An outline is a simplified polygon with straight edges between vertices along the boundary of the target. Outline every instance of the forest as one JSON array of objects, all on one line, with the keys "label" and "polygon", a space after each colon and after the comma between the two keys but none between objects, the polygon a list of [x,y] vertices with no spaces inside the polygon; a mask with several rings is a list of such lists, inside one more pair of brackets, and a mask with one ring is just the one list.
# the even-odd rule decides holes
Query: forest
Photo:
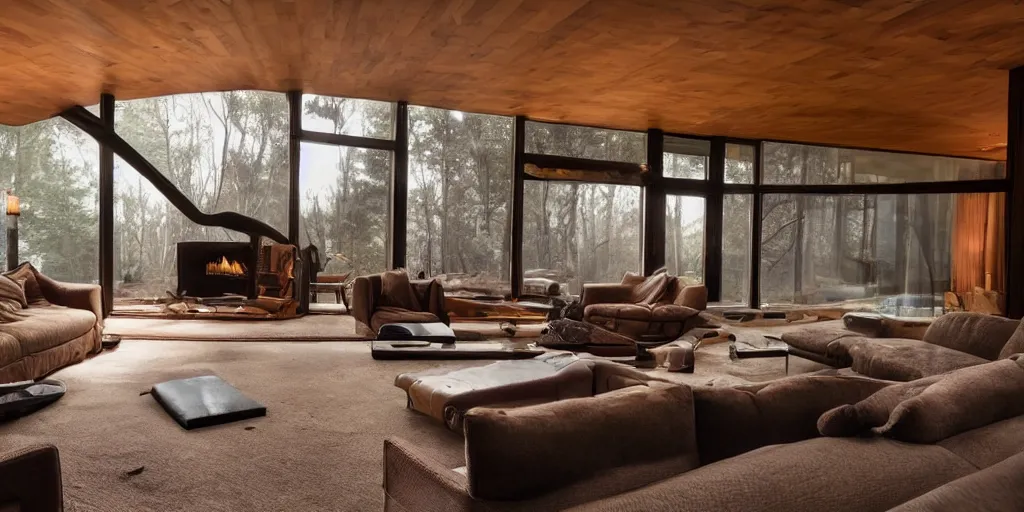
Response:
[{"label": "forest", "polygon": [[[722,302],[743,304],[749,296],[752,221],[761,221],[761,301],[767,303],[819,303],[904,294],[936,294],[952,287],[954,224],[962,195],[858,195],[764,194],[761,213],[755,218],[751,194],[728,194],[724,197]],[[512,118],[413,106],[409,108],[409,162],[406,265],[413,274],[472,277],[506,285],[510,277],[512,146]],[[287,232],[289,108],[284,93],[232,91],[121,101],[116,104],[116,129],[205,212],[238,211]],[[12,189],[22,200],[20,253],[47,274],[67,281],[97,281],[98,148],[95,142],[61,119],[52,119],[21,127],[0,127],[0,187]],[[641,270],[642,189],[635,186],[528,179],[524,186],[524,269],[565,282],[575,294],[585,282],[618,281],[624,272]],[[388,266],[393,152],[302,142],[300,152],[300,243],[317,245],[326,272],[364,274],[383,270]],[[158,297],[175,287],[175,243],[190,240],[246,240],[243,234],[191,224],[131,168],[115,160],[115,297]],[[764,184],[872,183],[1001,178],[1004,166],[991,162],[766,142],[762,147]],[[646,134],[537,122],[526,123],[526,152],[643,164],[646,159]],[[394,104],[305,94],[301,102],[304,129],[389,140],[394,137]],[[668,196],[666,208],[666,266],[690,283],[703,281],[705,202],[701,196]],[[667,178],[706,179],[708,157],[706,140],[667,137],[663,164]],[[725,183],[753,183],[755,147],[740,144],[726,144]]]}]

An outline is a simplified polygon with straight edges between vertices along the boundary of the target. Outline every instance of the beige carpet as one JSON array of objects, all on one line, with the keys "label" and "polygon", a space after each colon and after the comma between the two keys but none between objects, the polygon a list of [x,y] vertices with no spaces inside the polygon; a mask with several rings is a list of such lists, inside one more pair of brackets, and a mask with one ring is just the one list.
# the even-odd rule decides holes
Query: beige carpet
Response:
[{"label": "beige carpet", "polygon": [[[67,510],[71,512],[168,511],[373,511],[382,509],[381,470],[383,438],[399,435],[435,452],[439,458],[454,467],[462,463],[462,439],[405,407],[405,395],[392,385],[396,374],[439,366],[454,368],[488,364],[484,361],[449,362],[373,361],[366,343],[295,343],[148,341],[125,340],[120,347],[53,375],[67,383],[69,392],[62,400],[42,411],[0,427],[0,445],[8,447],[50,441],[60,448]],[[217,374],[269,408],[268,417],[186,432],[170,419],[149,395],[139,396],[156,382],[203,374]],[[690,375],[655,371],[657,375],[696,385],[724,385],[783,376],[782,359],[728,360],[726,344],[702,347],[697,356],[697,373]],[[821,368],[794,358],[791,362],[792,372]]]},{"label": "beige carpet", "polygon": [[367,340],[357,330],[354,318],[347,315],[322,315],[318,314],[283,320],[208,320],[196,319],[182,320],[118,317],[108,318],[105,322],[104,334],[114,334],[126,339],[210,341],[236,340],[241,341],[338,341]]}]

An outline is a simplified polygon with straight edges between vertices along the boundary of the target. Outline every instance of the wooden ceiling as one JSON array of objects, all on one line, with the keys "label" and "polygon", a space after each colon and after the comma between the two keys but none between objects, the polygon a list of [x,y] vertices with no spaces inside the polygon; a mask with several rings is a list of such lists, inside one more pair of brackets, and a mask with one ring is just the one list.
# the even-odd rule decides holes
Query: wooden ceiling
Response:
[{"label": "wooden ceiling", "polygon": [[23,124],[46,118],[73,104],[93,105],[104,90],[124,99],[176,93],[233,89],[304,90],[317,93],[388,100],[495,114],[524,114],[536,119],[640,130],[656,126],[670,132],[801,141],[1002,159],[1006,137],[1007,69],[1024,64],[1024,5],[1012,0],[329,0],[5,0],[0,18],[0,124]]}]

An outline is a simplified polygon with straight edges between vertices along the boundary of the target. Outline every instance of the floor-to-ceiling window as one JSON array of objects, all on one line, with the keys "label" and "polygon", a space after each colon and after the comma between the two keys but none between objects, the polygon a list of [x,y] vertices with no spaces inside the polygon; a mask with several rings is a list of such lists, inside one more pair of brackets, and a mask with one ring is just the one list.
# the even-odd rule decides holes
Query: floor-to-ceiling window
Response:
[{"label": "floor-to-ceiling window", "polygon": [[414,106],[409,108],[409,146],[406,249],[406,265],[415,275],[421,272],[426,276],[444,276],[450,291],[464,290],[487,295],[508,295],[510,278],[511,210],[513,118]]},{"label": "floor-to-ceiling window", "polygon": [[[118,102],[116,106],[115,130],[166,177],[201,210],[208,213],[234,211],[260,220],[281,231],[286,231],[288,223],[288,141],[289,125],[288,106],[284,94],[258,91],[230,91],[168,96]],[[248,240],[248,235],[217,227],[200,226],[187,219],[133,169],[118,158],[115,162],[114,183],[114,298],[149,298],[165,296],[165,292],[176,290],[176,243],[185,241]]]},{"label": "floor-to-ceiling window", "polygon": [[[19,198],[21,213],[19,220],[19,261],[29,261],[40,271],[54,279],[71,282],[94,283],[98,278],[98,201],[99,147],[94,140],[63,119],[55,118],[23,126],[0,126],[0,189],[6,189]],[[6,237],[0,243],[0,253],[6,252]]]}]

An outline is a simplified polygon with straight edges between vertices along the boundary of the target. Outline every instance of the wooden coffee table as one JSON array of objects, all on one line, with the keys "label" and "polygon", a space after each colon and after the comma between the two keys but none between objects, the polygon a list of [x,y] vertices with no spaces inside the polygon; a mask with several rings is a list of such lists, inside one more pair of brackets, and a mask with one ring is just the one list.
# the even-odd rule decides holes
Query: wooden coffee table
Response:
[{"label": "wooden coffee table", "polygon": [[785,372],[788,376],[789,362],[789,346],[780,339],[770,336],[762,336],[762,340],[739,340],[730,342],[729,352],[730,354],[730,359],[735,360],[751,358],[776,358],[780,357],[785,358]]}]

